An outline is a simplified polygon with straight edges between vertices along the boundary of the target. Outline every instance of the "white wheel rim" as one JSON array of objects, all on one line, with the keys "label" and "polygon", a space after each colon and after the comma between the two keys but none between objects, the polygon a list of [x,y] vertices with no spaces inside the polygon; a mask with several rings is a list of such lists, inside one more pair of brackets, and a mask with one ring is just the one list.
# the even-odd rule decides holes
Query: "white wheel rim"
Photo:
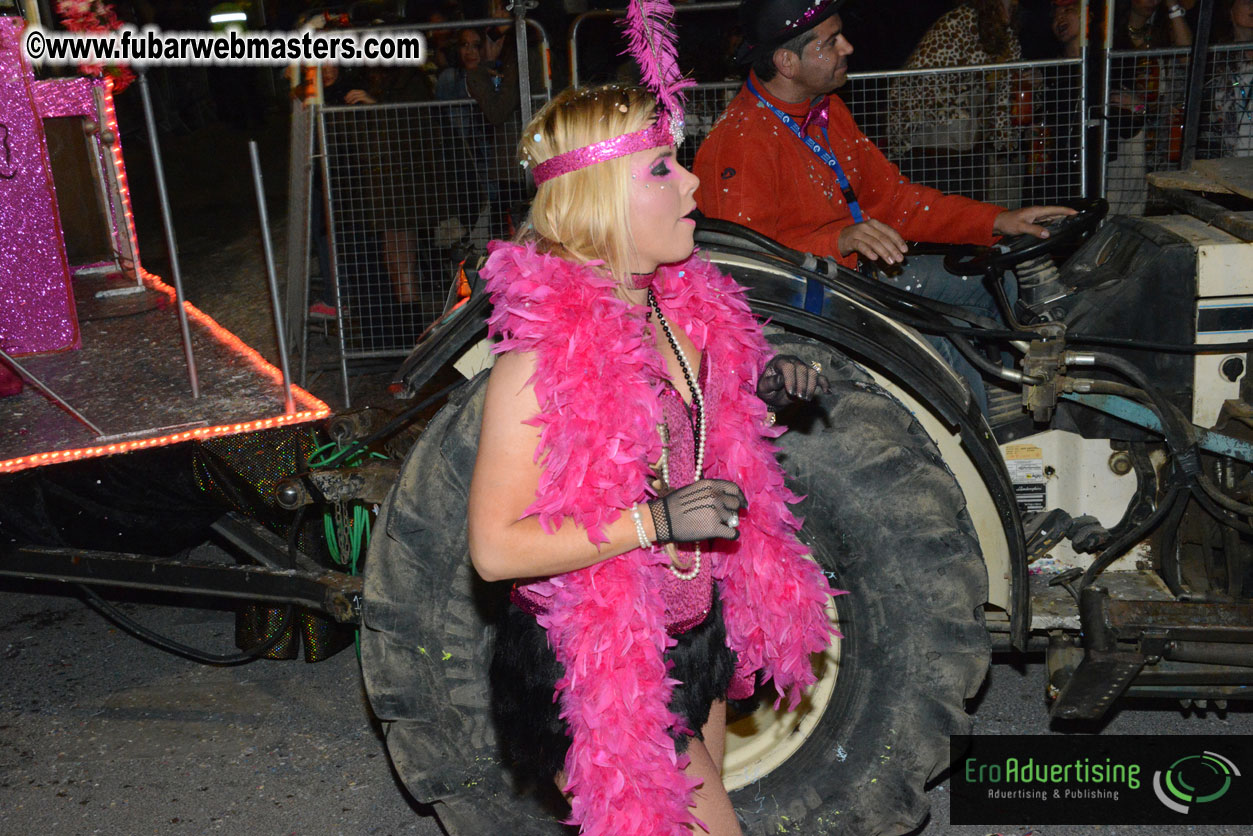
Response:
[{"label": "white wheel rim", "polygon": [[[842,641],[836,638],[824,652],[813,657],[817,682],[806,691],[796,710],[789,712],[784,705],[775,711],[772,700],[765,699],[757,711],[728,725],[723,774],[724,787],[731,792],[758,781],[780,766],[797,752],[817,727],[831,700],[839,671]],[[833,598],[827,605],[828,618],[838,629],[839,621]]]}]

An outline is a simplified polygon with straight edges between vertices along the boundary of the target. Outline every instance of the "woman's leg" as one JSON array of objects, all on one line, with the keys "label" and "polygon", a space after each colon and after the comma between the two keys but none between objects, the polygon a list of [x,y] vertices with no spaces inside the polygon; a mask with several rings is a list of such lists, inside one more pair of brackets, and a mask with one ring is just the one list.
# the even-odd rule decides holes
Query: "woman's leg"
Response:
[{"label": "woman's leg", "polygon": [[725,752],[726,728],[726,702],[722,700],[715,700],[711,705],[708,719],[702,730],[702,735],[707,750],[713,763],[717,766],[720,775],[722,771]]},{"label": "woman's leg", "polygon": [[[704,824],[705,828],[695,825],[691,826],[693,833],[714,836],[742,836],[734,810],[721,779],[722,761],[725,750],[726,722],[726,705],[724,701],[715,701],[711,707],[709,719],[702,729],[703,741],[691,737],[687,750],[690,760],[685,773],[698,779],[702,783],[694,791],[693,813]],[[566,791],[566,775],[562,771],[555,776],[555,784],[569,803],[572,797]]]},{"label": "woman's leg", "polygon": [[404,305],[418,300],[417,288],[413,268],[416,245],[416,234],[413,230],[385,228],[383,232],[385,264],[396,300]]},{"label": "woman's leg", "polygon": [[728,795],[721,779],[722,763],[725,751],[726,725],[726,701],[718,700],[711,705],[709,717],[702,730],[703,741],[693,738],[689,742],[688,753],[691,759],[686,771],[703,782],[694,792],[694,811],[697,818],[705,824],[708,829],[703,831],[699,826],[693,826],[693,833],[708,833],[712,836],[740,836],[741,831]]},{"label": "woman's leg", "polygon": [[720,765],[716,765],[704,743],[692,737],[687,751],[690,761],[684,772],[702,782],[693,792],[693,814],[704,824],[704,828],[692,824],[691,829],[694,834],[708,834],[712,836],[743,836],[731,803],[721,780]]}]

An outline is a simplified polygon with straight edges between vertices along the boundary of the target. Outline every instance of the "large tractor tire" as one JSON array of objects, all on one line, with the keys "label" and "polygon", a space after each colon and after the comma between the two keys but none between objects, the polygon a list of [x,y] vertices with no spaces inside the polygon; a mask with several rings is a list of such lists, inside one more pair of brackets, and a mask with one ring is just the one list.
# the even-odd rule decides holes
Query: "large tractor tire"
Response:
[{"label": "large tractor tire", "polygon": [[[777,351],[820,363],[832,384],[831,393],[789,418],[790,431],[778,440],[792,489],[804,497],[796,511],[805,520],[801,535],[836,587],[850,591],[834,600],[842,638],[822,659],[820,681],[811,692],[807,715],[777,714],[767,708],[731,726],[724,776],[746,833],[853,834],[860,836],[907,833],[922,823],[928,811],[924,788],[949,765],[949,735],[969,732],[971,722],[964,706],[984,681],[991,650],[980,610],[987,594],[987,576],[961,491],[933,442],[906,408],[874,382],[869,374],[830,347],[785,335],[774,340]],[[749,739],[739,733],[745,725],[755,733]]]},{"label": "large tractor tire", "polygon": [[[724,776],[746,834],[902,834],[918,826],[928,813],[924,786],[948,764],[948,736],[970,729],[964,705],[982,683],[990,655],[979,609],[986,597],[986,575],[960,490],[930,439],[902,405],[875,384],[866,372],[829,347],[785,335],[776,340],[778,350],[820,362],[832,383],[831,393],[784,416],[792,429],[779,442],[794,491],[805,496],[797,511],[806,519],[802,535],[836,587],[850,590],[829,607],[844,637],[817,661],[822,675],[797,713],[774,713],[768,706],[732,722]],[[466,554],[465,505],[481,414],[484,381],[481,377],[462,390],[431,423],[409,455],[376,525],[366,564],[362,662],[366,686],[398,772],[417,800],[433,804],[452,836],[552,836],[573,832],[557,822],[566,815],[549,781],[520,796],[502,763],[489,716],[487,675],[496,610],[506,601],[504,591],[477,579]]]}]

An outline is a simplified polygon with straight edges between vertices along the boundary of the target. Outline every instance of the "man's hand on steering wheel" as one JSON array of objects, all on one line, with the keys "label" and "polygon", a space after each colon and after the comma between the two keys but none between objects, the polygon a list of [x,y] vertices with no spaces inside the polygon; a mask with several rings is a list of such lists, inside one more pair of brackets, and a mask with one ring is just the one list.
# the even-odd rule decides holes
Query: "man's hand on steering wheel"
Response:
[{"label": "man's hand on steering wheel", "polygon": [[1076,209],[1061,206],[1033,206],[1012,210],[1006,210],[997,215],[994,221],[993,232],[998,235],[1006,237],[1027,234],[1043,239],[1049,237],[1050,233],[1040,222],[1045,222],[1076,214]]},{"label": "man's hand on steering wheel", "polygon": [[[1102,198],[1076,200],[1074,208],[1055,206],[1027,207],[1022,209],[1002,212],[995,220],[995,231],[1005,237],[996,247],[978,248],[973,252],[951,252],[945,256],[944,267],[952,274],[961,276],[982,275],[991,270],[1005,270],[1054,252],[1077,242],[1094,230],[1108,212],[1108,203]],[[1039,226],[1034,222],[1057,220],[1050,231]]]},{"label": "man's hand on steering wheel", "polygon": [[895,264],[903,261],[908,249],[906,243],[900,234],[889,225],[873,219],[843,227],[837,238],[837,248],[841,256],[846,256],[855,251],[861,256],[873,261],[882,260],[889,264]]}]

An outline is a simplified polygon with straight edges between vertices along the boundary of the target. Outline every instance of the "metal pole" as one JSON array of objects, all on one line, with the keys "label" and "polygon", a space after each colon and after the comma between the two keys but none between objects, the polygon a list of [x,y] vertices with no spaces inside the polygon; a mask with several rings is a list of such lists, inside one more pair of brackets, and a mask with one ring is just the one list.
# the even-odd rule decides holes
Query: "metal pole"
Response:
[{"label": "metal pole", "polygon": [[337,317],[337,333],[345,409],[351,408],[351,402],[344,332],[344,310],[343,297],[338,270],[338,251],[335,233],[335,226],[329,167],[329,148],[326,135],[326,113],[320,106],[315,115],[321,159],[321,173],[323,185],[324,214],[327,230],[331,278],[336,289]]},{"label": "metal pole", "polygon": [[297,350],[300,357],[298,369],[300,385],[305,385],[306,331],[308,311],[309,258],[311,238],[310,209],[312,175],[311,166],[312,155],[310,110],[312,106],[300,101],[292,101],[291,106],[288,164],[288,184],[286,254],[285,322],[289,350]]},{"label": "metal pole", "polygon": [[521,125],[525,127],[531,120],[531,97],[526,14],[529,8],[533,8],[536,0],[512,0],[511,9],[515,17],[515,41],[517,57]]},{"label": "metal pole", "polygon": [[142,290],[144,286],[133,225],[126,212],[126,203],[128,199],[123,193],[117,161],[113,153],[113,146],[121,141],[120,136],[114,136],[112,143],[104,143],[104,133],[108,124],[107,113],[108,103],[101,88],[93,88],[93,98],[99,115],[98,152],[97,156],[102,177],[102,189],[110,214],[120,268],[125,269],[124,264],[128,264],[138,290]]},{"label": "metal pole", "polygon": [[137,73],[148,136],[153,159],[155,176],[172,276],[176,292],[177,309],[191,389],[193,398],[199,399],[199,386],[189,327],[174,230],[163,169],[155,119],[145,70]]},{"label": "metal pole", "polygon": [[1088,22],[1089,0],[1082,0],[1080,7],[1081,44],[1079,86],[1080,103],[1079,114],[1080,121],[1079,130],[1080,193],[1084,198],[1089,194],[1088,173],[1089,123],[1089,93],[1088,88],[1089,76],[1088,63],[1089,55]]},{"label": "metal pole", "polygon": [[257,201],[266,269],[278,346],[280,366],[283,380],[285,411],[289,415],[295,412],[288,361],[288,350],[284,332],[285,331],[273,254],[258,150],[258,146],[255,140],[250,140],[249,147],[255,193]]},{"label": "metal pole", "polygon": [[546,101],[552,98],[552,65],[551,48],[546,31],[534,20],[528,19],[528,23],[538,31],[540,38],[542,69],[542,76],[544,84],[544,92]]},{"label": "metal pole", "polygon": [[1097,195],[1101,197],[1107,197],[1107,174],[1110,132],[1109,128],[1112,63],[1112,33],[1114,17],[1114,0],[1106,0],[1105,38],[1103,56],[1102,94],[1100,104],[1100,146],[1098,150]]},{"label": "metal pole", "polygon": [[[109,186],[108,162],[107,157],[112,155],[109,145],[104,141],[107,128],[106,111],[103,88],[93,86],[92,93],[96,115],[95,146],[91,155],[97,177],[97,184],[103,206],[109,213],[114,234],[114,264],[119,270],[123,270],[123,260],[134,262],[127,253],[129,249],[129,235],[128,225],[124,214],[115,206]],[[133,269],[135,284],[127,290],[136,293],[142,292],[144,288],[139,269]],[[118,142],[118,138],[114,136],[113,141]]]},{"label": "metal pole", "polygon": [[568,51],[568,55],[570,68],[571,87],[579,87],[579,78],[577,56],[577,43],[578,31],[583,21],[590,13],[585,12],[577,17],[571,25],[569,36]]},{"label": "metal pole", "polygon": [[37,377],[23,367],[9,355],[0,349],[0,359],[12,367],[15,371],[47,396],[57,403],[96,434],[98,438],[104,436],[103,431],[96,425],[79,412],[65,399],[59,395]]},{"label": "metal pole", "polygon": [[[623,8],[612,8],[610,9],[598,9],[584,12],[576,17],[571,24],[569,35],[569,59],[571,75],[571,86],[579,87],[579,80],[577,53],[577,45],[578,31],[584,20],[591,17],[610,17],[616,20],[624,18],[627,10]],[[674,14],[701,13],[737,10],[741,4],[738,0],[718,0],[714,2],[696,2],[679,4],[674,10]]]},{"label": "metal pole", "polygon": [[1204,109],[1204,83],[1213,15],[1213,0],[1199,0],[1199,14],[1190,56],[1187,78],[1188,82],[1185,106],[1181,156],[1181,169],[1187,169],[1195,159],[1201,115]]},{"label": "metal pole", "polygon": [[[290,285],[294,280],[299,282],[299,308],[296,312],[299,319],[299,338],[301,386],[306,386],[307,375],[309,284],[308,251],[312,238],[312,215],[311,211],[314,156],[313,118],[316,112],[316,103],[307,107],[301,103],[295,103],[293,113],[293,126],[299,117],[303,128],[303,139],[302,158],[299,164],[300,175],[297,183],[293,183],[291,187],[299,187],[301,209],[298,220],[302,224],[303,234],[300,238],[304,245],[299,255],[289,246],[288,297],[290,301],[293,291]],[[292,259],[300,266],[295,276],[292,270]],[[328,284],[332,282],[331,276],[322,276],[322,281]],[[293,220],[289,212],[289,242]]]}]

